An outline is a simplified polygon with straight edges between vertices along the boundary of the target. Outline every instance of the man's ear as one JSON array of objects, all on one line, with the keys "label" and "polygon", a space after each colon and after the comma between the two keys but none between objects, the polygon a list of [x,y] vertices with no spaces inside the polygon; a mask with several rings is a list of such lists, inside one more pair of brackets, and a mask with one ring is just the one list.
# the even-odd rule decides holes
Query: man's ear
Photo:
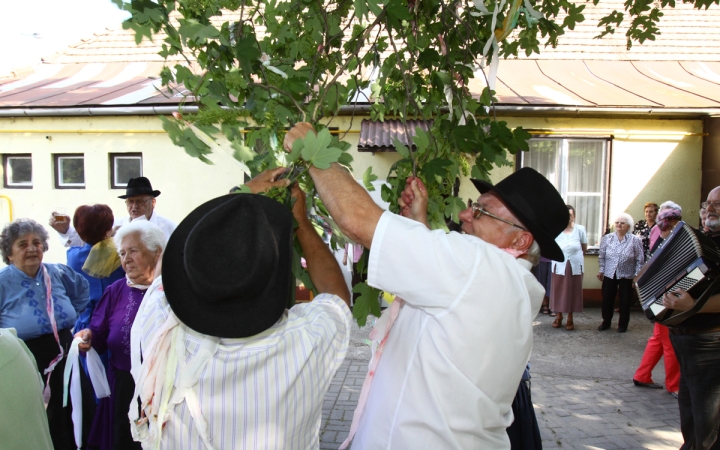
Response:
[{"label": "man's ear", "polygon": [[530,232],[524,231],[516,236],[512,243],[512,248],[518,250],[524,251],[528,251],[534,241],[534,238]]}]

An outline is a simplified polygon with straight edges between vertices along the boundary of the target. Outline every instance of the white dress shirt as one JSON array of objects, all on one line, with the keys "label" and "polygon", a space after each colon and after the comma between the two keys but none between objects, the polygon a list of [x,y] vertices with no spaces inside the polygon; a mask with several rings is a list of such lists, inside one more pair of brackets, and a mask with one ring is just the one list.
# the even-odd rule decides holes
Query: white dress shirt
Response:
[{"label": "white dress shirt", "polygon": [[545,290],[530,272],[531,264],[508,253],[474,236],[428,229],[420,223],[386,212],[379,221],[373,238],[369,264],[368,282],[373,286],[398,295],[405,303],[390,333],[375,374],[352,449],[510,449],[506,429],[513,421],[511,406],[532,348],[533,336],[532,322],[539,310]]},{"label": "white dress shirt", "polygon": [[[207,433],[214,449],[292,449],[305,450],[319,447],[319,432],[323,399],[333,377],[347,352],[352,317],[349,309],[341,298],[322,293],[309,303],[297,305],[286,311],[282,318],[268,330],[252,337],[236,339],[219,339],[219,346],[200,373],[198,381],[192,388],[198,398],[202,417],[208,425]],[[161,287],[154,286],[143,302],[132,328],[133,376],[138,377],[138,348],[149,348],[150,341],[169,315],[170,309]],[[187,403],[183,401],[175,406],[162,432],[160,449],[203,450],[207,448],[198,433]],[[193,360],[201,346],[197,336],[188,333],[184,340],[186,360]]]},{"label": "white dress shirt", "polygon": [[[159,227],[164,233],[167,241],[177,226],[174,222],[157,214],[154,210],[149,220],[149,221]],[[73,225],[70,225],[66,234],[58,233],[63,241],[66,248],[73,247],[81,247],[85,244],[80,237]],[[119,218],[115,218],[114,227],[118,226],[122,226],[134,220],[147,220],[144,215],[132,220],[129,216]]]}]

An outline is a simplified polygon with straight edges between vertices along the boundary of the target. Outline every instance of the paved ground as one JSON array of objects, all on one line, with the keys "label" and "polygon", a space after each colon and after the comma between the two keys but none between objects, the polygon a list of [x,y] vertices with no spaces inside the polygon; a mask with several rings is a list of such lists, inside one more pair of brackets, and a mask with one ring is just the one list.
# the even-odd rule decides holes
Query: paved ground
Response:
[{"label": "paved ground", "polygon": [[[616,333],[617,315],[610,330],[598,333],[597,328],[601,320],[599,309],[586,309],[586,313],[575,315],[575,331],[551,328],[552,318],[540,314],[535,323],[535,343],[531,359],[532,397],[545,449],[677,449],[681,444],[677,401],[664,390],[656,390],[634,387],[632,378],[652,329],[652,324],[638,311],[633,313],[627,333]],[[335,449],[347,437],[353,413],[367,369],[370,352],[365,341],[369,327],[354,330],[348,355],[336,375],[324,402],[320,449]],[[653,373],[654,381],[661,384],[664,380],[662,361]]]}]

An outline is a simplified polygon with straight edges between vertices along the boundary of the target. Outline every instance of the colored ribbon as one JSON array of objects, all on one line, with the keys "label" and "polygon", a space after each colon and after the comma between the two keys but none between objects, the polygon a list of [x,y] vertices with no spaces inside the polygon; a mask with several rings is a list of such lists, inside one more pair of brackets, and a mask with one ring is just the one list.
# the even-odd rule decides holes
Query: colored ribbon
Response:
[{"label": "colored ribbon", "polygon": [[376,323],[370,334],[370,338],[373,342],[372,353],[372,357],[369,366],[368,373],[364,381],[354,414],[348,438],[340,445],[340,450],[346,449],[352,440],[356,432],[359,425],[360,419],[364,411],[371,385],[375,375],[378,364],[383,352],[393,325],[397,318],[404,302],[400,297],[396,297],[389,308],[386,309]]},{"label": "colored ribbon", "polygon": [[50,381],[52,372],[56,366],[64,357],[64,351],[60,343],[56,320],[54,314],[54,301],[52,295],[52,287],[49,274],[44,264],[41,264],[43,271],[44,282],[46,290],[46,304],[47,312],[53,331],[54,336],[58,345],[60,352],[58,356],[54,358],[44,372],[47,376],[45,388],[43,392],[43,396],[45,404],[48,405],[51,396]]}]

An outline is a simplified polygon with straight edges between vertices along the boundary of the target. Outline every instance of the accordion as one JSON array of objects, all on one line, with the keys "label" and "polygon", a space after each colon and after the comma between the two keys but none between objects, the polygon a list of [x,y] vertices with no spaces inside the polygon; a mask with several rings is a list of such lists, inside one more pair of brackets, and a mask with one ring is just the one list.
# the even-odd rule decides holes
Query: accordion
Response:
[{"label": "accordion", "polygon": [[[707,301],[710,296],[720,290],[720,251],[712,239],[701,232],[681,221],[641,270],[635,280],[636,288],[642,308],[649,319],[667,326],[676,326],[699,311]],[[686,290],[696,300],[692,308],[686,311],[677,311],[663,307],[663,297],[665,293],[674,291],[679,288]]]}]

